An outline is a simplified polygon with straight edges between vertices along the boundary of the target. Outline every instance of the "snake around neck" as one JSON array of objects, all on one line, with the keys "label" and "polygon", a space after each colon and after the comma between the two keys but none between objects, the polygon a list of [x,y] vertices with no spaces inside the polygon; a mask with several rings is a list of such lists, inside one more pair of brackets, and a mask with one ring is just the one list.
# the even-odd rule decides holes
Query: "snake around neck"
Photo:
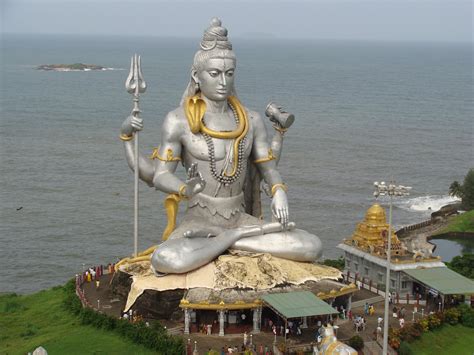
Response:
[{"label": "snake around neck", "polygon": [[[204,120],[206,109],[206,103],[198,94],[187,98],[185,102],[184,109],[190,129],[193,134],[202,133],[208,147],[208,151],[210,162],[210,171],[215,180],[227,186],[235,182],[240,176],[242,169],[244,148],[246,140],[246,136],[249,126],[247,115],[244,108],[238,99],[234,96],[228,97],[228,103],[233,113],[237,126],[236,130],[223,132],[212,130],[206,127]],[[232,168],[229,174],[225,167],[222,172],[217,172],[214,147],[212,138],[221,139],[233,139],[233,149]]]}]

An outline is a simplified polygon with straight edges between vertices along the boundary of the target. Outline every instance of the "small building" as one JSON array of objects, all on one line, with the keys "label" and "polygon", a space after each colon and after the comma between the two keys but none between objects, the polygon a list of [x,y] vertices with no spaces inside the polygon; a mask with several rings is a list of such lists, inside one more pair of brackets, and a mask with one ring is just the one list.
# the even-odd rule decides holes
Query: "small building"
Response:
[{"label": "small building", "polygon": [[346,285],[333,280],[321,280],[317,282],[309,281],[301,285],[292,285],[280,286],[267,290],[237,289],[222,289],[196,288],[187,290],[179,305],[184,312],[184,334],[200,331],[205,327],[209,326],[209,334],[217,334],[221,336],[232,333],[240,333],[246,332],[259,333],[265,319],[272,319],[274,324],[285,323],[288,318],[297,318],[302,324],[301,328],[306,328],[316,322],[317,316],[324,322],[337,312],[340,306],[344,307],[346,311],[350,310],[352,294],[358,290],[354,284]]},{"label": "small building", "polygon": [[[358,224],[351,238],[345,240],[337,246],[344,251],[345,261],[345,274],[354,279],[372,285],[380,290],[385,290],[389,225],[386,220],[385,209],[376,203],[367,210],[364,220]],[[390,292],[404,298],[408,295],[416,294],[419,284],[404,271],[423,268],[446,267],[439,257],[431,255],[430,250],[410,250],[399,240],[394,229],[391,230]]]},{"label": "small building", "polygon": [[413,281],[415,283],[419,285],[420,290],[423,290],[430,295],[433,302],[437,304],[439,310],[444,309],[445,304],[452,304],[462,299],[466,304],[471,305],[471,298],[474,293],[474,281],[461,275],[446,267],[441,268],[425,268],[406,270],[405,272]]}]

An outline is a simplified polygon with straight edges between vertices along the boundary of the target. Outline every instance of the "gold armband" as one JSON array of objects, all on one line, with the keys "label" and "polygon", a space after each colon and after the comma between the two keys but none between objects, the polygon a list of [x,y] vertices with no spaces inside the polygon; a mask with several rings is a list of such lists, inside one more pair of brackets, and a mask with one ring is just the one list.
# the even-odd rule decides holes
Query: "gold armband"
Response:
[{"label": "gold armband", "polygon": [[271,148],[269,149],[268,150],[268,156],[264,158],[259,159],[252,161],[256,164],[267,162],[276,159],[276,155],[275,157]]},{"label": "gold armband", "polygon": [[118,137],[123,141],[129,141],[133,139],[133,135],[129,136],[125,135],[126,134],[122,134]]},{"label": "gold armband", "polygon": [[187,199],[188,198],[185,194],[184,196],[184,190],[185,190],[187,186],[188,185],[184,184],[179,188],[178,192],[178,196],[183,199]]},{"label": "gold armband", "polygon": [[287,128],[283,128],[276,126],[278,125],[273,125],[273,128],[277,131],[282,135],[284,135],[284,133],[289,129]]},{"label": "gold armband", "polygon": [[276,183],[278,184],[274,184],[271,189],[271,196],[273,197],[276,192],[277,189],[280,188],[284,190],[286,193],[288,189],[286,185],[282,183]]},{"label": "gold armband", "polygon": [[164,158],[159,155],[159,151],[160,147],[156,148],[154,148],[152,153],[150,157],[152,160],[157,159],[161,161],[168,162],[172,162],[179,161],[182,159],[179,157],[175,157],[173,156],[173,152],[171,148],[168,148],[166,152],[166,158]]}]

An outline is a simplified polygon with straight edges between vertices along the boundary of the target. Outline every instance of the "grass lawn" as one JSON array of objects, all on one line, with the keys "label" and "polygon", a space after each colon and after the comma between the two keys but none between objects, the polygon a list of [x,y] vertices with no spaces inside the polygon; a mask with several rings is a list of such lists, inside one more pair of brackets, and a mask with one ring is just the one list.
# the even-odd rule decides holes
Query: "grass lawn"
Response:
[{"label": "grass lawn", "polygon": [[86,325],[81,325],[77,318],[64,308],[63,303],[64,291],[60,286],[55,288],[28,295],[17,296],[13,295],[0,295],[0,354],[26,354],[41,345],[47,350],[49,355],[60,354],[157,354],[142,346],[137,345],[109,331],[102,330]]},{"label": "grass lawn", "polygon": [[446,227],[436,233],[437,234],[442,234],[452,232],[474,232],[474,210],[469,211],[454,217]]},{"label": "grass lawn", "polygon": [[472,355],[474,352],[474,333],[473,329],[459,325],[453,326],[445,324],[441,329],[424,333],[420,339],[410,344],[410,348],[413,350],[413,354],[420,355],[455,355]]}]

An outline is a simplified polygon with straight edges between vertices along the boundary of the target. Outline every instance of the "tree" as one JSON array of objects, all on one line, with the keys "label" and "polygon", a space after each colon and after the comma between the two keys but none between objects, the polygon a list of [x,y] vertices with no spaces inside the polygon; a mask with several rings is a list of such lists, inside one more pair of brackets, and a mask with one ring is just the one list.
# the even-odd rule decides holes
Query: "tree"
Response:
[{"label": "tree", "polygon": [[460,197],[462,200],[462,208],[466,210],[470,210],[474,209],[474,170],[472,167],[465,177],[462,185],[458,181],[454,181],[449,187],[449,194],[454,197]]},{"label": "tree", "polygon": [[326,259],[323,261],[323,265],[330,266],[338,269],[342,271],[343,269],[344,271],[345,264],[345,260],[342,256],[337,259]]},{"label": "tree", "polygon": [[451,269],[464,276],[469,278],[474,279],[474,254],[465,254],[463,255],[454,257],[451,262],[447,263],[447,266]]},{"label": "tree", "polygon": [[470,169],[466,176],[465,176],[463,185],[462,186],[462,205],[465,210],[470,210],[474,209],[474,169]]},{"label": "tree", "polygon": [[449,187],[449,192],[450,196],[455,197],[462,197],[462,193],[463,193],[462,189],[462,185],[457,181],[454,181]]}]

